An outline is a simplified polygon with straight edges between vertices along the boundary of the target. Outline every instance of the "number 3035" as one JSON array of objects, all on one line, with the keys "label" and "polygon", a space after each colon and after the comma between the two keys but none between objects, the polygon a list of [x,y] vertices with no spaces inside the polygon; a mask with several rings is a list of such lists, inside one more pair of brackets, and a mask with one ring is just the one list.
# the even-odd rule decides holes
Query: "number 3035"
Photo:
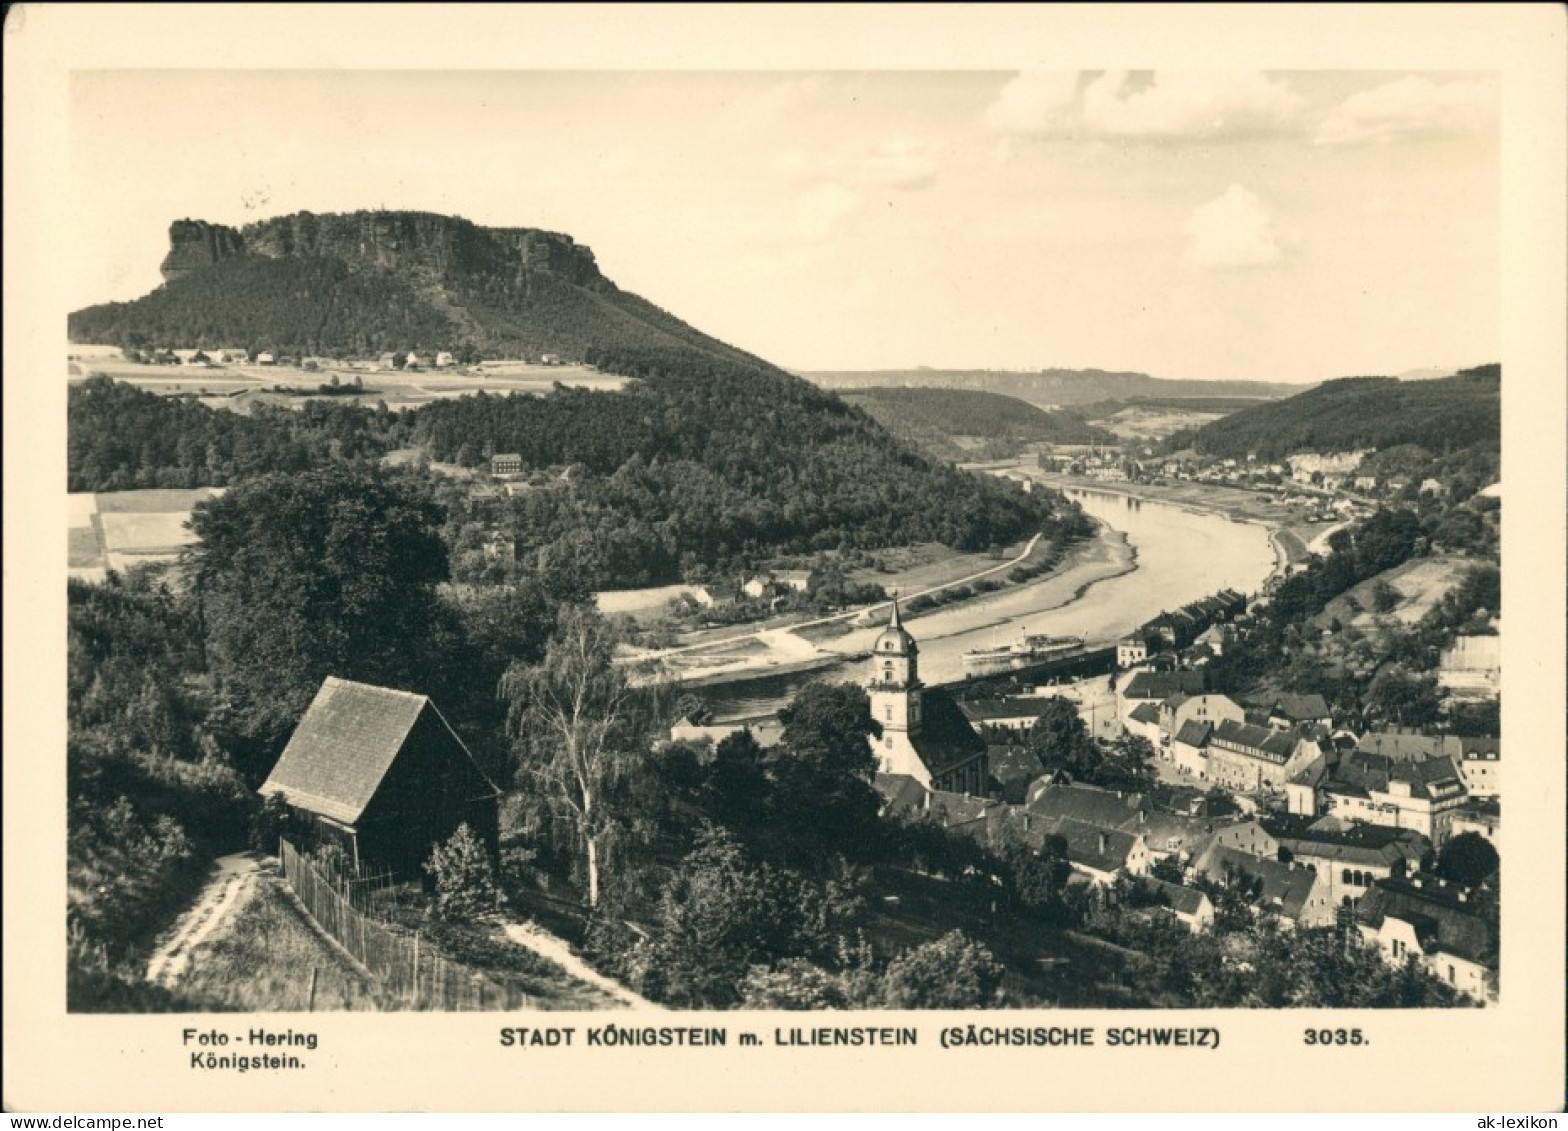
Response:
[{"label": "number 3035", "polygon": [[1368,1040],[1360,1029],[1308,1029],[1304,1031],[1304,1043],[1309,1046],[1358,1046],[1368,1044]]}]

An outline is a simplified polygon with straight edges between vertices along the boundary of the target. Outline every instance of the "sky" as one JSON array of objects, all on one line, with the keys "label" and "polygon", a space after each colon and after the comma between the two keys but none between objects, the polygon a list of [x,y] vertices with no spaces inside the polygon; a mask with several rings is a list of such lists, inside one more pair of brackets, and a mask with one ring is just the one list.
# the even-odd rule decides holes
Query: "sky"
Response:
[{"label": "sky", "polygon": [[187,217],[234,225],[302,210],[413,209],[460,215],[480,224],[560,230],[592,248],[605,275],[706,332],[794,370],[1095,367],[1173,378],[1302,381],[1484,363],[1500,357],[1499,89],[1495,75],[1467,72],[1347,71],[332,71],[76,71],[69,85],[68,171],[72,245],[66,252],[71,307],[136,297],[157,286],[170,221]]}]

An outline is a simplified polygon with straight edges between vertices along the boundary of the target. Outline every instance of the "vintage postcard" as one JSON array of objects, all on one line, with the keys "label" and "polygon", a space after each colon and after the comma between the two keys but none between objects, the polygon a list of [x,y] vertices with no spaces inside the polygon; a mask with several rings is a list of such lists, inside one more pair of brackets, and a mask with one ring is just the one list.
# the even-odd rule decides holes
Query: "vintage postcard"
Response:
[{"label": "vintage postcard", "polygon": [[726,7],[147,9],[18,5],[7,19],[5,1107],[27,1112],[455,1110],[1557,1111],[1564,1097],[1564,12],[1552,7]]}]

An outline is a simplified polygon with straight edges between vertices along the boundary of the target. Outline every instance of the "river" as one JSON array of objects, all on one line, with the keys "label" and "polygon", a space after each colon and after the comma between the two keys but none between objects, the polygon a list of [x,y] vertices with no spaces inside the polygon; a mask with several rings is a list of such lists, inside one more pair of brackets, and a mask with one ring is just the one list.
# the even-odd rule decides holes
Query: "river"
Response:
[{"label": "river", "polygon": [[[1222,516],[1090,489],[1069,488],[1064,492],[1089,514],[1123,536],[1136,555],[1136,569],[1096,582],[1077,595],[1049,585],[1030,585],[907,620],[906,625],[919,644],[921,678],[928,683],[950,682],[963,677],[962,654],[968,650],[1005,644],[1026,633],[1081,637],[1091,645],[1109,643],[1157,615],[1227,587],[1248,594],[1258,592],[1276,560],[1267,530],[1261,525],[1232,521]],[[721,718],[744,717],[780,706],[808,676],[779,676],[742,684],[707,686],[699,692]],[[862,629],[820,644],[823,649],[851,655],[868,651],[879,629]],[[814,676],[818,678],[859,681],[864,678],[864,661],[853,661]]]}]

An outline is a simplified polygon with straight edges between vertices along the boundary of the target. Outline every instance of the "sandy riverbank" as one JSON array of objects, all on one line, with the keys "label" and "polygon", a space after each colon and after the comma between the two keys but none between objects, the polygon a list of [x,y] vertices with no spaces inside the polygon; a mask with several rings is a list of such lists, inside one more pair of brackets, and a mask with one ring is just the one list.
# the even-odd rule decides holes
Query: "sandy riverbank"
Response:
[{"label": "sandy riverbank", "polygon": [[1156,484],[1104,481],[1041,474],[1039,481],[1060,490],[1093,491],[1172,506],[1194,514],[1219,515],[1231,521],[1260,526],[1267,531],[1275,559],[1271,579],[1281,576],[1288,566],[1305,560],[1310,555],[1309,541],[1340,527],[1342,522],[1323,524],[1303,523],[1288,504],[1264,501],[1258,492],[1204,484]]},{"label": "sandy riverbank", "polygon": [[[1124,534],[1097,520],[1097,536],[1070,547],[1050,573],[1021,584],[1013,584],[921,612],[906,612],[904,618],[924,640],[936,641],[951,636],[1008,624],[1017,616],[1010,608],[1025,598],[1032,611],[1047,611],[1076,601],[1093,586],[1137,569],[1136,552]],[[813,658],[851,660],[866,656],[883,626],[879,616],[870,625],[856,622],[866,610],[854,610],[794,627],[777,625],[754,630],[741,638],[730,637],[714,641],[711,647],[687,647],[676,667],[682,680],[695,681],[725,676],[787,671],[796,667],[810,667]],[[1001,575],[1016,563],[1004,563],[985,572]],[[954,586],[974,579],[970,578],[947,583]]]}]

